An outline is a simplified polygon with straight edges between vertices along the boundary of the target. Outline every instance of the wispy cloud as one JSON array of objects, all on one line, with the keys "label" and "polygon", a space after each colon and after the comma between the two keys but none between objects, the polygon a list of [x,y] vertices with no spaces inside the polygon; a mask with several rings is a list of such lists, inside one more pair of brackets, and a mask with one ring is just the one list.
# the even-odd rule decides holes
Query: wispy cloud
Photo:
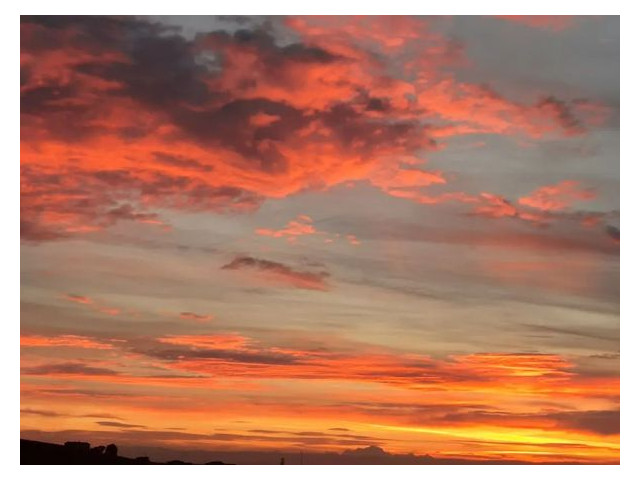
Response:
[{"label": "wispy cloud", "polygon": [[223,270],[247,270],[255,272],[260,278],[275,285],[283,285],[301,289],[327,291],[329,288],[326,278],[330,275],[325,272],[315,272],[295,270],[287,265],[277,262],[246,256],[238,256],[229,263],[222,267]]}]

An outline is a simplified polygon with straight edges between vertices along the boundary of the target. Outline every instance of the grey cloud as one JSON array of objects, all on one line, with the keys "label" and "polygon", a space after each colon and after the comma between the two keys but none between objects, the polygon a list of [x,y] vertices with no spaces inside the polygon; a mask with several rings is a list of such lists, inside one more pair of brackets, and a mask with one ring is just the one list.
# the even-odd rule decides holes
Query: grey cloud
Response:
[{"label": "grey cloud", "polygon": [[54,375],[58,374],[79,375],[91,375],[106,376],[117,375],[120,373],[111,369],[99,367],[93,367],[82,363],[74,362],[63,363],[47,364],[23,368],[22,373],[26,375]]},{"label": "grey cloud", "polygon": [[131,428],[144,428],[142,429],[148,428],[142,425],[132,424],[114,421],[99,421],[94,423],[98,424],[97,425],[109,427],[126,428],[126,429]]}]

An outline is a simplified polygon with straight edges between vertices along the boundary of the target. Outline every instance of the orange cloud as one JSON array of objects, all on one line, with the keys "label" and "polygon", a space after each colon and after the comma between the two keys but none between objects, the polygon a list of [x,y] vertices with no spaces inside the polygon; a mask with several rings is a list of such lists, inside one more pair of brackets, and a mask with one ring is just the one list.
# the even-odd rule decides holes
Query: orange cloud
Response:
[{"label": "orange cloud", "polygon": [[506,216],[509,217],[514,217],[518,216],[518,210],[509,202],[503,197],[488,193],[483,193],[479,196],[485,201],[485,204],[479,206],[474,209],[475,214],[494,218],[498,218]]},{"label": "orange cloud", "polygon": [[[297,243],[299,237],[313,235],[323,238],[325,243],[332,243],[343,235],[339,234],[333,234],[329,232],[317,230],[314,225],[311,217],[304,215],[299,215],[296,219],[289,221],[284,229],[276,230],[264,228],[259,228],[254,231],[258,235],[267,236],[275,238],[286,238],[289,243],[293,244]],[[361,243],[354,234],[348,234],[343,237],[352,245],[360,245]]]},{"label": "orange cloud", "polygon": [[502,196],[485,192],[474,198],[469,198],[469,203],[478,203],[473,209],[471,214],[491,218],[512,217],[537,225],[545,225],[562,219],[579,221],[583,227],[590,228],[602,222],[607,213],[597,212],[566,212],[575,202],[591,200],[596,197],[596,193],[591,189],[581,187],[578,181],[566,180],[554,185],[540,187],[527,196],[519,197],[518,206]]},{"label": "orange cloud", "polygon": [[572,366],[569,362],[557,355],[539,354],[518,354],[485,353],[460,356],[454,356],[455,360],[461,363],[465,369],[473,371],[479,376],[486,378],[503,377],[528,377],[563,378],[573,376],[569,371]]},{"label": "orange cloud", "polygon": [[206,349],[210,348],[227,349],[241,349],[253,342],[247,337],[235,334],[214,334],[210,335],[177,335],[161,337],[157,340],[162,343]]},{"label": "orange cloud", "polygon": [[543,186],[533,192],[528,196],[522,197],[517,201],[521,204],[538,210],[547,211],[554,211],[563,210],[572,205],[573,202],[590,200],[596,197],[595,192],[591,189],[581,188],[580,183],[576,181],[566,180],[555,185]]},{"label": "orange cloud", "polygon": [[[487,352],[436,358],[426,355],[399,353],[360,344],[355,352],[345,348],[296,348],[270,345],[260,340],[235,333],[221,333],[208,335],[166,335],[151,342],[120,342],[117,347],[131,353],[124,356],[128,364],[98,361],[87,364],[79,362],[23,364],[23,376],[68,376],[124,384],[189,386],[195,388],[211,387],[224,378],[270,379],[286,378],[291,380],[375,383],[409,391],[440,392],[465,395],[469,392],[486,395],[507,395],[562,398],[568,400],[581,397],[616,398],[619,393],[619,378],[581,373],[574,363],[559,355],[547,354]],[[116,344],[103,344],[81,336],[46,337],[24,336],[24,346],[76,346],[80,348],[112,349]],[[139,371],[138,364],[145,367]]]},{"label": "orange cloud", "polygon": [[[161,28],[132,18],[62,19],[54,25],[31,16],[21,21],[21,230],[24,240],[45,241],[77,235],[96,234],[120,221],[169,228],[155,212],[160,209],[245,212],[257,208],[267,198],[281,198],[309,189],[319,190],[346,183],[365,182],[390,195],[426,204],[448,201],[472,201],[473,195],[463,192],[428,193],[433,185],[447,186],[446,173],[423,169],[423,153],[445,147],[436,142],[441,136],[477,133],[538,136],[578,134],[606,117],[606,107],[583,100],[561,100],[546,96],[529,105],[511,101],[487,87],[458,81],[444,68],[463,58],[462,47],[432,30],[428,21],[403,17],[304,17],[285,20],[303,38],[301,43],[280,47],[267,31],[213,32],[190,41],[178,36],[166,36]],[[406,71],[394,73],[381,51],[407,53]],[[206,54],[220,59],[221,70],[210,71],[199,63]],[[148,53],[154,49],[171,53],[162,63]],[[101,37],[95,36],[96,22],[104,26]]]},{"label": "orange cloud", "polygon": [[76,335],[63,335],[51,337],[36,335],[21,335],[20,340],[20,345],[24,347],[65,347],[89,349],[110,350],[114,348],[112,344],[94,340],[88,337]]},{"label": "orange cloud", "polygon": [[264,127],[274,123],[278,121],[280,117],[276,115],[271,115],[260,112],[253,115],[249,118],[249,125],[256,127]]},{"label": "orange cloud", "polygon": [[502,196],[484,192],[476,199],[480,204],[472,209],[472,215],[482,216],[495,219],[505,217],[516,218],[537,225],[543,225],[549,223],[552,219],[550,216],[533,211],[526,210],[515,206]]},{"label": "orange cloud", "polygon": [[[109,412],[133,424],[171,428],[178,410],[184,431],[197,436],[203,421],[215,411],[217,420],[231,436],[211,438],[211,432],[204,432],[211,441],[227,441],[276,448],[289,444],[297,434],[281,432],[283,424],[304,426],[299,436],[310,439],[309,449],[334,450],[343,444],[328,435],[339,430],[355,441],[381,437],[400,452],[415,451],[426,441],[438,446],[438,456],[472,458],[501,458],[497,451],[510,451],[508,459],[536,459],[531,451],[570,458],[595,459],[615,459],[619,440],[618,378],[587,370],[565,356],[539,353],[493,352],[454,355],[440,358],[333,340],[333,344],[277,345],[237,333],[218,333],[209,335],[166,335],[152,341],[140,339],[119,344],[128,363],[94,362],[29,363],[23,365],[22,397],[31,410],[66,411],[76,406],[81,413],[89,401],[93,412],[110,405]],[[55,424],[78,424],[84,420],[54,414]],[[328,431],[326,436],[313,432],[334,422],[342,428]],[[300,388],[314,396],[302,400],[289,396]],[[196,391],[203,401],[184,403],[186,393]],[[63,386],[45,383],[51,378],[68,382]],[[154,442],[168,437],[157,433],[148,438]],[[324,391],[331,384],[331,396],[313,394]],[[232,423],[242,417],[247,426]],[[363,384],[376,385],[376,389],[362,388]],[[142,373],[152,365],[152,374]],[[260,392],[260,397],[251,397],[253,391]],[[251,440],[251,433],[263,436]],[[38,416],[38,421],[45,422],[47,417]]]},{"label": "orange cloud", "polygon": [[275,230],[263,228],[256,229],[255,233],[259,235],[268,236],[276,238],[285,237],[291,244],[296,241],[298,236],[311,235],[318,233],[312,223],[312,219],[310,217],[303,215],[299,215],[297,219],[289,221],[286,227],[280,230]]},{"label": "orange cloud", "polygon": [[[470,389],[498,394],[502,392],[517,391],[523,394],[552,394],[573,396],[581,391],[594,393],[593,379],[582,379],[574,370],[574,364],[559,355],[518,353],[481,353],[466,355],[455,355],[442,359],[435,359],[427,355],[396,354],[378,349],[351,353],[320,349],[301,349],[268,346],[257,340],[235,334],[215,334],[211,335],[173,335],[159,338],[157,342],[174,346],[170,349],[140,347],[140,353],[160,359],[173,369],[218,377],[293,378],[309,380],[324,380],[378,383],[412,389],[438,391],[445,388],[451,391],[466,391]],[[608,393],[615,395],[615,379],[600,382]]]}]

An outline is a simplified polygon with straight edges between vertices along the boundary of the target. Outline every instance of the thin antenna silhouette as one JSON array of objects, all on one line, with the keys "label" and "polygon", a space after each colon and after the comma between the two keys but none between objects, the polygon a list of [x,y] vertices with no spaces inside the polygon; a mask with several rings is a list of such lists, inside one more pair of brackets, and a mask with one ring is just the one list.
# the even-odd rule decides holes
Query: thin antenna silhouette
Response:
[{"label": "thin antenna silhouette", "polygon": [[300,465],[303,465],[303,453],[301,449],[300,452]]}]

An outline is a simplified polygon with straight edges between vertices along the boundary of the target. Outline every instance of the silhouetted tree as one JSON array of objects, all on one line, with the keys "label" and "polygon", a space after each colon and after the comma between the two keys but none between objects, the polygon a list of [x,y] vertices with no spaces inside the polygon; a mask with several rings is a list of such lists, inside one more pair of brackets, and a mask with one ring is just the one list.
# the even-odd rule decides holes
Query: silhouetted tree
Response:
[{"label": "silhouetted tree", "polygon": [[74,451],[78,453],[88,453],[90,449],[90,443],[85,442],[81,442],[70,441],[66,442],[65,442],[64,446],[68,449]]},{"label": "silhouetted tree", "polygon": [[89,453],[92,455],[99,456],[103,454],[105,450],[105,446],[101,446],[98,446],[91,448]]},{"label": "silhouetted tree", "polygon": [[116,445],[114,444],[108,444],[105,451],[105,455],[111,457],[116,457],[118,453],[118,449]]}]

